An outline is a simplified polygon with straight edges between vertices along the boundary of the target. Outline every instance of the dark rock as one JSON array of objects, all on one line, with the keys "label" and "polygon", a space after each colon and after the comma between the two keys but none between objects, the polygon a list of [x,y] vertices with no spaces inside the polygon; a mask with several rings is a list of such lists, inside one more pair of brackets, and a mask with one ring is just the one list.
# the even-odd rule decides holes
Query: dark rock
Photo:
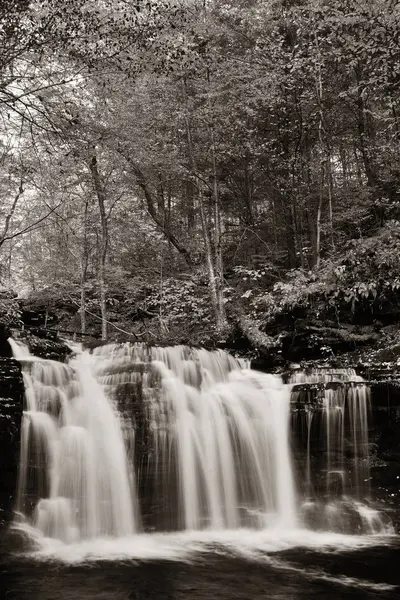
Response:
[{"label": "dark rock", "polygon": [[27,345],[31,354],[40,358],[59,361],[65,361],[67,357],[72,353],[71,349],[67,346],[65,342],[58,337],[57,332],[50,331],[46,329],[35,329],[34,334],[31,330],[18,331],[14,330],[13,335],[18,337],[18,340]]},{"label": "dark rock", "polygon": [[20,364],[15,359],[0,358],[0,479],[1,483],[0,490],[0,525],[4,526],[9,522],[12,516],[15,498],[18,465],[19,459],[20,431],[23,407],[24,388]]},{"label": "dark rock", "polygon": [[6,554],[32,552],[40,548],[38,541],[28,529],[24,529],[17,526],[11,526],[13,527],[4,528],[0,533],[0,553]]},{"label": "dark rock", "polygon": [[10,346],[8,342],[8,338],[10,337],[10,331],[8,327],[4,324],[0,323],[0,357],[12,358],[12,351]]},{"label": "dark rock", "polygon": [[369,328],[361,332],[354,326],[331,327],[323,325],[309,324],[301,323],[292,331],[281,334],[282,354],[285,359],[291,361],[309,360],[314,358],[319,359],[325,355],[330,356],[354,350],[360,347],[370,345],[376,343],[379,338],[379,334]]},{"label": "dark rock", "polygon": [[56,339],[48,339],[31,334],[26,339],[29,349],[32,354],[41,358],[59,361],[64,361],[69,354],[71,354],[71,350],[62,340]]},{"label": "dark rock", "polygon": [[312,502],[305,502],[301,508],[301,516],[306,526],[315,530],[326,530],[328,524],[329,530],[341,533],[351,534],[370,533],[366,531],[356,504],[350,500],[344,499],[337,500],[324,503],[320,501]]}]

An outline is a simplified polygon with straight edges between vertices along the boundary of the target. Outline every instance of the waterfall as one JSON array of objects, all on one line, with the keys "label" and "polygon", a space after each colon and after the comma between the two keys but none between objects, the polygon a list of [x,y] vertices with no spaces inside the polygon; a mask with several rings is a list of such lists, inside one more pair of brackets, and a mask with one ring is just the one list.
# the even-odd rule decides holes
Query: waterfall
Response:
[{"label": "waterfall", "polygon": [[[313,450],[311,442],[322,429],[324,433],[322,442],[325,446],[324,453],[327,462],[321,467],[325,475],[325,485],[324,494],[328,496],[335,492],[348,494],[360,500],[369,497],[370,487],[368,433],[368,415],[370,411],[370,401],[369,390],[362,378],[356,375],[354,369],[315,369],[309,372],[294,372],[288,380],[292,385],[292,403],[296,404],[300,403],[298,411],[294,413],[294,418],[300,422],[300,427],[305,423],[307,442],[307,487],[311,489],[310,471],[311,455]],[[319,438],[318,445],[322,444]],[[347,470],[345,465],[347,457]]]},{"label": "waterfall", "polygon": [[11,338],[8,338],[8,342],[12,350],[13,356],[14,358],[18,360],[22,360],[31,357],[31,354],[27,346],[23,344],[17,342]]},{"label": "waterfall", "polygon": [[[357,501],[355,530],[373,532],[382,528],[377,512],[360,502],[368,493],[368,394],[366,386],[353,372],[295,373],[288,386],[280,377],[251,370],[247,361],[236,359],[221,350],[209,351],[181,346],[161,348],[138,343],[100,346],[91,352],[77,349],[67,364],[35,358],[21,345],[11,341],[14,355],[21,362],[25,384],[25,408],[22,426],[17,511],[46,536],[69,542],[107,536],[119,538],[143,531],[235,530],[243,527],[287,530],[304,526],[350,530],[354,521],[350,497]],[[291,414],[297,430],[305,430],[304,495],[296,490],[290,432]],[[318,468],[324,483],[315,481],[316,440],[321,432],[323,441]],[[349,446],[355,462],[351,471],[347,466]]]},{"label": "waterfall", "polygon": [[136,530],[134,491],[128,476],[128,465],[118,416],[93,373],[93,357],[88,353],[83,353],[67,365],[53,361],[39,359],[30,355],[26,348],[14,342],[12,346],[16,357],[21,361],[26,392],[21,435],[21,453],[18,484],[17,511],[28,518],[44,535],[70,542],[84,538],[105,535],[121,536],[132,533]]},{"label": "waterfall", "polygon": [[[289,391],[280,378],[248,370],[246,362],[237,360],[221,350],[212,352],[180,346],[165,348],[149,348],[139,344],[101,347],[94,351],[99,379],[125,418],[125,437],[131,436],[130,462],[136,465],[139,488],[142,492],[142,514],[147,512],[152,501],[155,514],[148,524],[153,528],[162,530],[213,528],[237,528],[247,525],[262,527],[273,522],[292,527],[296,520],[296,504],[288,438],[289,406]],[[145,432],[145,451],[141,461],[139,456]]]},{"label": "waterfall", "polygon": [[316,522],[316,508],[322,521],[320,526],[347,529],[350,520],[354,520],[360,530],[364,525],[369,530],[381,529],[382,524],[378,513],[361,502],[370,501],[370,478],[368,425],[370,409],[370,391],[363,379],[351,368],[336,369],[322,368],[305,371],[294,371],[289,378],[289,382],[292,386],[292,406],[296,407],[292,414],[295,436],[302,438],[303,446],[306,446],[306,475],[304,489],[307,499],[303,507],[305,513],[310,512],[312,521]]},{"label": "waterfall", "polygon": [[245,362],[236,360],[223,351],[210,352],[178,346],[173,348],[149,348],[143,345],[112,345],[77,354],[67,365],[33,357],[13,342],[14,353],[22,363],[26,392],[26,403],[23,420],[17,509],[46,535],[68,541],[103,535],[130,535],[141,522],[135,488],[140,490],[143,519],[150,501],[159,505],[150,528],[166,530],[213,528],[265,527],[271,524],[292,527],[296,524],[296,503],[288,435],[289,411],[289,390],[278,377],[250,371]]}]

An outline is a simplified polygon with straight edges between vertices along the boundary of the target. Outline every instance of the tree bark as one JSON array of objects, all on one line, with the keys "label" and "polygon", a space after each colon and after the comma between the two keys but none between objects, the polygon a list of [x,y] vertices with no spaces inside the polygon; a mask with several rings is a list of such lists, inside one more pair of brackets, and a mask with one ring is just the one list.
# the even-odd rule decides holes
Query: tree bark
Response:
[{"label": "tree bark", "polygon": [[0,236],[0,248],[8,238],[7,237],[11,222],[13,216],[17,205],[20,198],[24,192],[24,188],[23,184],[24,184],[22,177],[21,178],[20,184],[16,194],[9,212],[5,218],[3,230]]},{"label": "tree bark", "polygon": [[221,328],[218,296],[216,283],[216,279],[213,261],[211,242],[207,225],[207,221],[205,216],[201,186],[199,184],[198,199],[198,203],[201,223],[204,243],[205,245],[205,255],[208,274],[210,297],[211,303],[215,317],[217,329]]},{"label": "tree bark", "polygon": [[[132,172],[135,177],[137,184],[143,192],[149,214],[158,228],[165,236],[169,243],[171,243],[183,258],[188,266],[192,267],[194,263],[188,249],[179,241],[170,228],[169,219],[166,218],[164,206],[154,198],[143,172],[134,162],[129,155],[120,148],[119,147],[119,152],[129,164]],[[157,213],[159,209],[161,214]]]},{"label": "tree bark", "polygon": [[220,210],[220,205],[218,185],[216,155],[214,134],[211,127],[209,130],[210,135],[212,160],[213,178],[214,213],[214,236],[215,268],[215,282],[217,305],[217,312],[216,317],[218,331],[227,328],[227,323],[224,299],[223,290],[223,265],[222,242],[222,226]]},{"label": "tree bark", "polygon": [[87,274],[89,258],[88,245],[87,229],[88,223],[88,209],[89,201],[86,197],[85,203],[83,219],[83,242],[82,246],[81,267],[81,287],[80,310],[81,330],[82,334],[86,334],[86,293],[85,286],[87,278]]},{"label": "tree bark", "polygon": [[[218,255],[218,267],[214,261],[216,258],[216,245],[213,254],[211,241],[207,224],[203,201],[202,184],[198,174],[196,162],[193,149],[192,136],[189,118],[186,113],[185,119],[189,158],[192,176],[197,185],[198,191],[198,203],[205,250],[206,265],[208,273],[210,298],[215,318],[216,327],[218,331],[222,331],[227,325],[225,309],[218,287],[216,272],[216,268],[222,269],[222,255]],[[214,177],[214,213],[214,217],[220,223],[218,190],[216,177]],[[183,83],[183,91],[186,105],[187,97],[185,83]],[[214,165],[214,175],[216,175],[216,162]],[[221,248],[217,251],[220,252]]]},{"label": "tree bark", "polygon": [[364,89],[361,83],[361,79],[360,66],[356,70],[357,96],[356,100],[357,108],[357,123],[359,147],[363,161],[364,168],[367,180],[368,186],[372,188],[375,188],[379,182],[376,169],[373,160],[371,153],[370,141],[365,114],[365,105],[363,93]]},{"label": "tree bark", "polygon": [[105,208],[106,198],[105,188],[102,181],[98,168],[97,158],[94,154],[90,162],[90,170],[92,175],[94,187],[98,202],[100,216],[101,230],[101,237],[99,253],[98,270],[98,277],[100,297],[100,303],[102,322],[102,339],[107,340],[108,335],[107,322],[106,287],[106,264],[109,240],[108,227],[108,222]]}]

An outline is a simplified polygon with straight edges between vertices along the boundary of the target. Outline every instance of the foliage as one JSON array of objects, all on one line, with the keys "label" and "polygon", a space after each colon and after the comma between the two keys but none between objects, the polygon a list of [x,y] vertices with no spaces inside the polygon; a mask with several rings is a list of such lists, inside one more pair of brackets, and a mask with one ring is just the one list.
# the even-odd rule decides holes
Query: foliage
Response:
[{"label": "foliage", "polygon": [[0,297],[0,324],[7,326],[13,325],[18,327],[21,321],[21,311],[19,303],[16,299],[4,299]]},{"label": "foliage", "polygon": [[192,280],[178,280],[170,278],[161,282],[145,299],[144,306],[156,315],[161,331],[171,340],[196,343],[204,342],[204,336],[215,334],[215,328],[207,287],[200,285]]},{"label": "foliage", "polygon": [[[248,307],[256,315],[263,314],[267,322],[285,314],[302,311],[319,319],[326,319],[333,316],[337,321],[361,318],[373,320],[391,311],[398,311],[400,307],[400,258],[399,254],[400,236],[400,224],[397,220],[387,223],[376,236],[350,241],[343,252],[323,262],[320,269],[312,271],[294,270],[289,272],[284,280],[276,283],[271,290],[266,292],[259,288],[256,292],[252,286],[242,294],[242,298],[248,298]],[[265,271],[249,271],[250,278],[257,279],[263,275]]]},{"label": "foliage", "polygon": [[[301,2],[214,0],[204,3],[175,0],[147,1],[46,0],[34,2],[10,2],[9,10],[0,9],[0,117],[4,128],[0,150],[0,222],[1,283],[40,296],[45,288],[63,307],[65,320],[73,317],[74,328],[95,329],[100,315],[115,325],[109,336],[122,329],[132,335],[175,340],[217,335],[226,312],[234,316],[243,307],[258,325],[293,312],[341,321],[370,320],[397,309],[399,280],[398,257],[400,204],[399,144],[400,138],[399,5],[388,0],[306,0]],[[138,317],[138,309],[146,309],[156,316]]]}]

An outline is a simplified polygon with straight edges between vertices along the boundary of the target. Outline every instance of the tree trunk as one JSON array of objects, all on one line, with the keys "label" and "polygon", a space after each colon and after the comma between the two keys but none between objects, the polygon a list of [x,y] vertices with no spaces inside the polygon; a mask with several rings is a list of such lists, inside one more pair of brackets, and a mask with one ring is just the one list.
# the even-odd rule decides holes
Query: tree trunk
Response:
[{"label": "tree trunk", "polygon": [[88,263],[89,259],[88,247],[87,230],[88,210],[88,206],[89,202],[87,197],[85,203],[83,219],[83,233],[84,233],[82,250],[81,265],[81,288],[80,309],[81,331],[84,335],[86,332],[86,293],[85,286],[87,278]]},{"label": "tree trunk", "polygon": [[107,340],[108,335],[107,324],[107,317],[106,294],[105,271],[105,266],[104,251],[101,256],[99,267],[99,280],[100,302],[102,322],[102,340]]},{"label": "tree trunk", "polygon": [[220,317],[219,307],[219,303],[213,259],[211,242],[207,225],[207,222],[204,210],[203,199],[201,190],[201,186],[199,186],[198,200],[200,217],[205,248],[205,255],[208,274],[210,297],[211,303],[215,317],[217,329],[221,329],[222,325]]},{"label": "tree trunk", "polygon": [[[226,328],[227,323],[225,309],[221,295],[218,289],[218,285],[216,273],[216,269],[218,269],[218,275],[222,277],[222,259],[220,235],[221,234],[220,227],[219,202],[218,190],[216,176],[215,152],[213,152],[214,164],[214,208],[215,206],[214,217],[218,223],[219,231],[215,240],[218,244],[219,248],[215,244],[215,252],[213,257],[212,248],[206,216],[204,209],[202,189],[202,183],[198,175],[196,161],[193,150],[191,129],[188,114],[185,117],[189,157],[193,179],[196,181],[198,190],[198,200],[200,217],[204,243],[205,247],[205,257],[209,283],[210,298],[215,318],[216,327],[219,332]],[[183,82],[183,90],[185,103],[187,98],[185,82]],[[217,260],[214,266],[214,257]]]},{"label": "tree trunk", "polygon": [[321,224],[322,204],[323,200],[322,189],[320,194],[317,208],[316,227],[316,237],[315,260],[315,264],[316,268],[319,268],[320,264],[321,240]]},{"label": "tree trunk", "polygon": [[107,324],[106,285],[106,266],[108,247],[108,225],[105,207],[106,198],[105,189],[98,169],[97,158],[95,154],[90,161],[90,167],[99,207],[101,227],[101,235],[98,265],[98,277],[100,297],[100,303],[102,323],[102,340],[107,340],[108,335]]},{"label": "tree trunk", "polygon": [[366,112],[364,98],[363,94],[364,90],[361,83],[362,78],[359,66],[356,70],[357,94],[357,125],[359,137],[359,147],[363,161],[365,173],[367,178],[368,187],[374,188],[378,183],[378,177],[371,153],[370,141],[366,118]]},{"label": "tree trunk", "polygon": [[333,252],[335,249],[335,241],[333,219],[333,204],[332,200],[334,187],[333,184],[333,180],[332,167],[331,156],[329,156],[327,165],[328,171],[328,203],[329,225],[331,241],[331,248]]},{"label": "tree trunk", "polygon": [[217,300],[217,311],[216,318],[218,330],[226,329],[227,323],[223,290],[223,266],[222,243],[222,230],[219,195],[217,175],[216,156],[214,135],[211,127],[209,130],[210,135],[213,173],[213,185],[214,207],[214,236],[215,268],[215,284]]},{"label": "tree trunk", "polygon": [[244,195],[246,214],[245,218],[246,218],[245,222],[248,226],[253,227],[255,223],[254,219],[252,194],[252,185],[251,181],[252,179],[249,172],[249,160],[247,157],[244,167]]},{"label": "tree trunk", "polygon": [[119,152],[129,164],[132,172],[135,177],[137,184],[143,192],[146,202],[148,212],[160,231],[164,234],[169,243],[173,245],[186,262],[188,266],[193,266],[193,261],[189,251],[177,238],[171,230],[169,222],[170,220],[165,213],[165,209],[160,201],[154,198],[144,174],[138,166],[131,158],[130,156],[121,149],[119,149]]},{"label": "tree trunk", "polygon": [[[281,141],[282,151],[282,165],[280,169],[278,181],[276,185],[279,201],[279,210],[278,214],[280,214],[285,232],[284,237],[287,255],[287,265],[289,269],[293,269],[297,267],[296,247],[296,224],[294,219],[293,202],[292,195],[293,191],[289,189],[287,183],[290,179],[290,172],[288,166],[290,162],[290,141],[288,135],[284,134]],[[288,129],[289,125],[285,122],[285,125]]]},{"label": "tree trunk", "polygon": [[[316,265],[318,252],[317,220],[315,217],[315,203],[312,201],[314,197],[310,196],[307,201],[306,212],[308,231],[308,235],[311,246],[311,261],[310,268],[312,268]],[[311,194],[311,190],[309,188],[309,194]]]},{"label": "tree trunk", "polygon": [[285,242],[287,254],[288,262],[288,268],[293,269],[297,267],[297,263],[295,241],[295,224],[293,220],[293,213],[290,198],[286,195],[282,195],[280,199],[281,201],[281,208],[284,220],[285,232]]},{"label": "tree trunk", "polygon": [[[325,192],[326,168],[327,162],[329,169],[331,158],[331,152],[330,143],[327,134],[325,123],[325,117],[323,101],[324,92],[321,67],[322,63],[320,53],[318,36],[315,34],[316,49],[318,58],[316,78],[316,95],[319,112],[318,134],[320,157],[320,188],[317,208],[316,225],[316,239],[315,258],[314,263],[317,269],[320,265],[321,237],[321,229],[322,209]],[[332,227],[333,214],[332,209],[332,200],[330,188],[330,182],[328,179],[329,197],[329,206],[328,206],[330,221],[330,226]]]},{"label": "tree trunk", "polygon": [[13,202],[9,211],[5,218],[4,223],[3,230],[0,236],[0,247],[3,245],[7,238],[7,236],[16,207],[20,198],[24,193],[24,183],[21,175],[21,179],[18,190],[13,200]]},{"label": "tree trunk", "polygon": [[187,231],[188,235],[192,235],[194,230],[195,224],[195,201],[194,203],[195,187],[192,181],[188,180],[185,183],[185,203],[187,214],[186,213]]}]

